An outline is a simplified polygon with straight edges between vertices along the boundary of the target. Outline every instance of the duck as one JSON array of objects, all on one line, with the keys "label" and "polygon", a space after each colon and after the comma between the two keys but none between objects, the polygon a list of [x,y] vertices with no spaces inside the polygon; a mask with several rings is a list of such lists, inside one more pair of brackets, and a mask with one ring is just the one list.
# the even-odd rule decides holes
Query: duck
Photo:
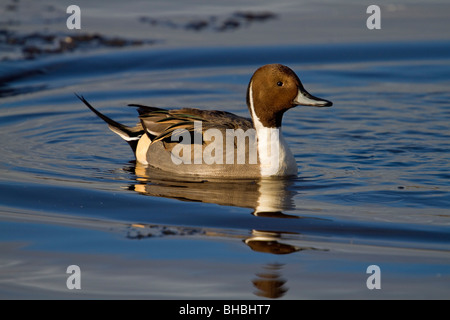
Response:
[{"label": "duck", "polygon": [[129,126],[119,123],[97,110],[81,95],[75,94],[88,108],[108,125],[109,129],[118,135],[129,144],[134,153],[137,163],[144,166],[170,175],[225,179],[257,179],[269,177],[282,177],[297,176],[298,170],[296,161],[282,133],[282,119],[285,112],[297,106],[326,107],[332,106],[332,102],[312,95],[306,90],[296,73],[290,68],[281,64],[269,64],[260,67],[254,72],[247,87],[246,102],[251,118],[242,117],[226,111],[212,110],[204,110],[196,108],[166,109],[139,104],[127,105],[137,109],[139,121],[135,126]]}]

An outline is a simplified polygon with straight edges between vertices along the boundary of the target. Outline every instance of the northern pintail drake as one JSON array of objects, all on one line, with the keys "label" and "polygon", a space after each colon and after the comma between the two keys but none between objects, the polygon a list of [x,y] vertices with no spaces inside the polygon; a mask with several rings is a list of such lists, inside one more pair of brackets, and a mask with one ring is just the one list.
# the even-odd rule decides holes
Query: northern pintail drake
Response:
[{"label": "northern pintail drake", "polygon": [[297,163],[281,133],[282,117],[287,110],[299,105],[319,107],[332,107],[332,102],[313,96],[306,91],[297,75],[288,67],[278,64],[268,64],[257,69],[251,78],[247,91],[247,105],[252,119],[238,116],[228,112],[204,110],[189,108],[170,110],[136,104],[128,105],[137,108],[140,120],[136,126],[131,127],[118,123],[98,111],[82,96],[77,96],[86,106],[107,123],[110,129],[128,142],[135,154],[137,162],[147,166],[157,168],[174,175],[192,175],[208,178],[229,178],[236,179],[247,178],[280,177],[297,175]]}]

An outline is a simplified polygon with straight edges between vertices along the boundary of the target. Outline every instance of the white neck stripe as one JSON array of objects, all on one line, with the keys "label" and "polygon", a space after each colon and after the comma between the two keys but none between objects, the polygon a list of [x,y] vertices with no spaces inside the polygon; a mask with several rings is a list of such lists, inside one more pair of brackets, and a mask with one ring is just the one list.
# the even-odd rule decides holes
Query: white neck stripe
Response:
[{"label": "white neck stripe", "polygon": [[249,94],[250,108],[251,114],[256,131],[258,132],[258,130],[263,128],[264,127],[258,117],[255,112],[254,103],[252,86],[252,82],[251,81],[249,88]]}]

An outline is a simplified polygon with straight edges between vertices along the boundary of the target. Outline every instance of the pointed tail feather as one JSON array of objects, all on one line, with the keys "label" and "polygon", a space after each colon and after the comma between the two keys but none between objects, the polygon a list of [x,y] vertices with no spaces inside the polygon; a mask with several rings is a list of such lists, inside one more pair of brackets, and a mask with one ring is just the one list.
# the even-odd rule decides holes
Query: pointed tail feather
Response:
[{"label": "pointed tail feather", "polygon": [[137,144],[142,135],[146,132],[141,128],[138,127],[132,128],[115,121],[103,114],[94,108],[84,97],[79,95],[75,93],[76,96],[93,112],[100,118],[105,121],[108,125],[111,131],[117,134],[126,141],[130,145],[134,152],[136,152]]}]

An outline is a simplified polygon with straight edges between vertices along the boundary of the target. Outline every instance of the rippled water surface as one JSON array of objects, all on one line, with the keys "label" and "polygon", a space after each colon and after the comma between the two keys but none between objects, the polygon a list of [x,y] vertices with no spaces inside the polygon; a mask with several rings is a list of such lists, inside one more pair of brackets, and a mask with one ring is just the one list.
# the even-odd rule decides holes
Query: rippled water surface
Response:
[{"label": "rippled water surface", "polygon": [[[364,43],[316,45],[250,46],[193,48],[145,47],[45,56],[36,59],[3,61],[0,65],[0,298],[170,298],[266,299],[331,298],[450,298],[450,184],[450,43],[443,41],[426,42]],[[185,106],[224,110],[248,117],[245,94],[250,76],[257,67],[272,62],[284,63],[297,72],[309,92],[334,102],[333,108],[321,109],[299,107],[286,112],[283,122],[283,132],[297,161],[300,173],[296,179],[261,181],[212,181],[180,179],[137,166],[130,148],[77,99],[74,93],[82,94],[102,112],[123,123],[135,124],[137,114],[127,103],[139,103],[169,108]],[[81,267],[83,288],[75,292],[66,288],[66,267],[74,264]],[[381,290],[369,290],[366,285],[369,265],[379,265],[381,272]]]}]

